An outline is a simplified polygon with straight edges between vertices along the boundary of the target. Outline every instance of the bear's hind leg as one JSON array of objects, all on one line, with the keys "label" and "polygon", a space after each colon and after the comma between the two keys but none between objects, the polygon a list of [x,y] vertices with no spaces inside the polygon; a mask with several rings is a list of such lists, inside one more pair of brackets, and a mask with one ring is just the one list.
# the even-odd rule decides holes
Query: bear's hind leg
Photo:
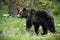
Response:
[{"label": "bear's hind leg", "polygon": [[50,32],[55,33],[56,32],[55,28],[53,24],[52,24],[48,25],[47,29],[48,28]]}]

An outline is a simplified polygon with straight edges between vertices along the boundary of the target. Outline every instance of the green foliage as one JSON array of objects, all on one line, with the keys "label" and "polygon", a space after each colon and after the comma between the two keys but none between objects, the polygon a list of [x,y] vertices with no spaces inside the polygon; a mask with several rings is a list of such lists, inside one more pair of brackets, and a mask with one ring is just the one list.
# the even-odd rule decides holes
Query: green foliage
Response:
[{"label": "green foliage", "polygon": [[[16,1],[16,3],[19,10],[24,7],[27,7],[27,8],[33,8],[37,10],[44,9],[50,11],[51,13],[55,15],[60,15],[60,11],[59,10],[60,10],[60,3],[59,2],[53,1],[53,0],[49,1],[49,0],[25,0],[25,1],[24,0],[13,0]],[[0,11],[2,9],[2,11],[1,12],[3,13],[3,11],[5,11],[4,14],[7,13],[9,11],[9,9],[8,10],[6,5],[4,5],[4,2],[8,2],[9,0],[6,0],[3,2],[2,0],[0,0],[1,4],[0,4]],[[4,6],[3,5],[4,5]],[[7,10],[7,11],[6,11]]]},{"label": "green foliage", "polygon": [[9,9],[8,11],[8,5],[3,5],[1,8],[0,13],[0,17],[5,16],[4,14],[8,14],[6,15],[8,16]]},{"label": "green foliage", "polygon": [[60,4],[56,3],[56,4],[55,8],[57,5],[57,9],[56,7],[54,13],[53,11],[54,15],[60,15]]},{"label": "green foliage", "polygon": [[[44,9],[49,11],[55,15],[57,14],[58,16],[60,12],[59,13],[60,8],[59,10],[60,6],[59,3],[55,1],[43,0],[29,0],[25,1],[21,0],[18,0],[17,3],[18,4],[18,8],[26,7],[31,8],[33,8],[37,10],[40,9]],[[58,9],[58,7],[59,7],[59,8]]]}]

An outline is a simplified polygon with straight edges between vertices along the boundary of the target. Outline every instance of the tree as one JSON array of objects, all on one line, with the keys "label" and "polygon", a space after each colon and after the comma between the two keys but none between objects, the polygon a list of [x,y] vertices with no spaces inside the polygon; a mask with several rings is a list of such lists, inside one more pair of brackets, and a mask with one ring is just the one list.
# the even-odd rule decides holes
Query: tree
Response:
[{"label": "tree", "polygon": [[17,12],[16,1],[12,0],[9,0],[9,13],[10,15],[9,16],[17,17]]}]

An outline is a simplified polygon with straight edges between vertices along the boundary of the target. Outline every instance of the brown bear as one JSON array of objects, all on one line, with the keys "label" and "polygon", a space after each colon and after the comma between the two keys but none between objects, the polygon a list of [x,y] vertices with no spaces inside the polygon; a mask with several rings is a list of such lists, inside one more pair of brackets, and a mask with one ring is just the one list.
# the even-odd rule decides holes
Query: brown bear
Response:
[{"label": "brown bear", "polygon": [[37,10],[37,11],[33,9],[27,10],[29,9],[23,8],[23,10],[18,14],[20,18],[26,18],[26,29],[30,29],[33,24],[34,26],[34,30],[36,34],[38,34],[39,26],[42,26],[43,31],[42,35],[44,35],[48,33],[48,30],[53,33],[55,33],[56,32],[54,22],[54,18],[48,11],[42,10]]}]

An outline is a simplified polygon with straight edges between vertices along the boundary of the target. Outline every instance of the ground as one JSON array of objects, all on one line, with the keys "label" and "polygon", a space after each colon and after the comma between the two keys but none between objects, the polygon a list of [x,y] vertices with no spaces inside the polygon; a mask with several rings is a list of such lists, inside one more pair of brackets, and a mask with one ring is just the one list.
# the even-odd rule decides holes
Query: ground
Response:
[{"label": "ground", "polygon": [[55,25],[57,32],[56,34],[53,34],[49,32],[47,35],[41,35],[40,32],[42,32],[42,28],[39,29],[39,35],[37,35],[35,34],[33,28],[34,30],[33,26],[30,31],[26,31],[25,28],[25,21],[27,21],[23,18],[24,19],[19,18],[15,18],[11,17],[7,18],[9,17],[0,17],[0,40],[56,40],[60,39],[58,36],[59,34],[60,36],[60,31],[59,33],[60,29],[60,16],[54,16],[55,21]]}]

